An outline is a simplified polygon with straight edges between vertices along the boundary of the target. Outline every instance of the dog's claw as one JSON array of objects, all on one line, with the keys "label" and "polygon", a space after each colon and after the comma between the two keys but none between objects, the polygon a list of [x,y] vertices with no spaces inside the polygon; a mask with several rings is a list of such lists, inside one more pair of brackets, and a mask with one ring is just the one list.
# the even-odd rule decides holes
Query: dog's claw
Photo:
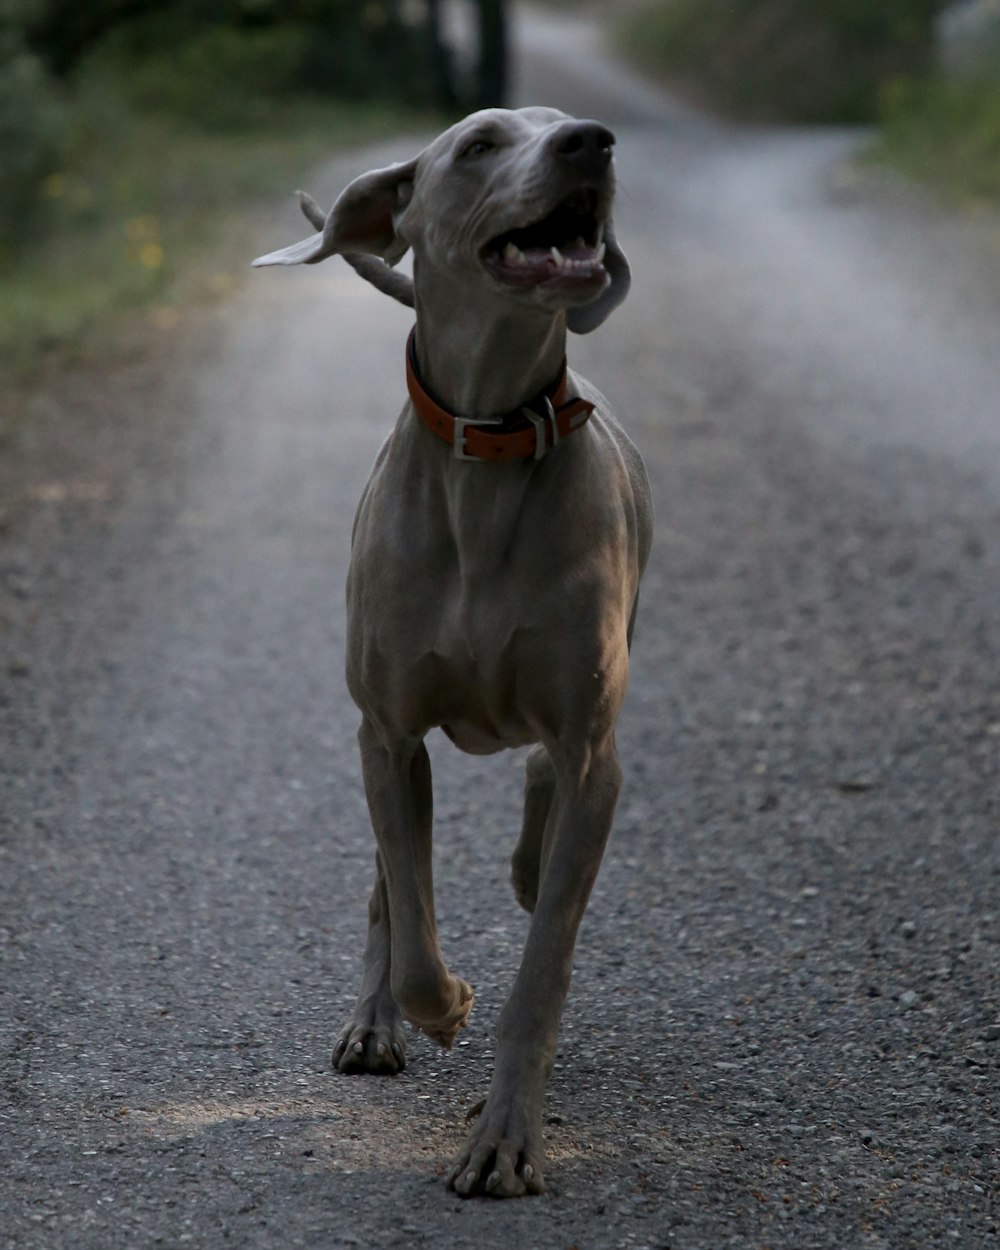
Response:
[{"label": "dog's claw", "polygon": [[544,1188],[540,1161],[542,1157],[540,1129],[525,1129],[524,1108],[512,1106],[506,1115],[491,1114],[488,1099],[483,1114],[470,1133],[464,1149],[452,1169],[448,1186],[461,1196],[466,1197],[482,1194],[498,1198],[510,1198],[542,1193]]},{"label": "dog's claw", "polygon": [[369,1073],[379,1075],[395,1075],[406,1068],[405,1051],[401,1021],[396,1011],[387,1021],[378,1013],[353,1019],[342,1032],[332,1050],[332,1065],[338,1071],[345,1074]]}]

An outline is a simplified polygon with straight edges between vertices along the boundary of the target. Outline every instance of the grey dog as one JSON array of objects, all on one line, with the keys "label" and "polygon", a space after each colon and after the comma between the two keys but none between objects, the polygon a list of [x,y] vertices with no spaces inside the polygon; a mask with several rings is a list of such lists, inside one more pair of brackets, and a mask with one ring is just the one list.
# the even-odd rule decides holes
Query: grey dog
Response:
[{"label": "grey dog", "polygon": [[[632,626],[652,532],[652,507],[643,462],[599,391],[565,367],[566,333],[594,330],[626,296],[631,275],[612,226],[614,137],[603,125],[536,108],[480,111],[449,128],[412,160],[365,174],[349,184],[326,215],[305,195],[301,207],[319,234],[254,262],[257,266],[313,263],[340,253],[367,279],[417,312],[406,358],[409,400],[377,458],[356,515],[348,587],[347,680],[362,717],[359,737],[366,793],[378,848],[360,997],[332,1055],[339,1071],[394,1074],[405,1066],[404,1018],[446,1048],[466,1022],[474,991],[446,967],[437,938],[432,881],[431,778],[424,736],[437,726],[463,751],[482,754],[530,744],[522,832],[511,859],[516,899],[533,915],[520,969],[499,1020],[495,1067],[486,1100],[448,1181],[459,1194],[507,1197],[543,1191],[542,1111],[580,923],[606,846],[621,780],[613,729],[626,692]],[[413,280],[391,268],[413,250]]]}]

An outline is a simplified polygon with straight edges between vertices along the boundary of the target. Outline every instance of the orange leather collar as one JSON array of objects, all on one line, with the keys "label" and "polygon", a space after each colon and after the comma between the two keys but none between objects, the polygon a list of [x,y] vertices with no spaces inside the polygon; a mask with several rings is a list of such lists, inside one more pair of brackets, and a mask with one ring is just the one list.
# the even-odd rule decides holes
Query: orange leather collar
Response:
[{"label": "orange leather collar", "polygon": [[456,459],[502,462],[532,458],[540,459],[563,439],[584,426],[595,406],[588,401],[568,395],[566,359],[555,385],[543,392],[524,407],[494,422],[472,421],[451,412],[432,397],[419,378],[415,356],[415,334],[411,330],[406,349],[406,368],[408,392],[415,411],[426,426],[453,448]]}]

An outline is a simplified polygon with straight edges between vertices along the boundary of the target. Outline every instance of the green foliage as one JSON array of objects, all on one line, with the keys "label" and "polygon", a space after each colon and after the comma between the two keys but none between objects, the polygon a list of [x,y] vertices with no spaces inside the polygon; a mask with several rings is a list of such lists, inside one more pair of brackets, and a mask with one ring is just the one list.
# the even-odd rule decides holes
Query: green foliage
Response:
[{"label": "green foliage", "polygon": [[1000,200],[1000,65],[977,81],[952,82],[930,74],[934,17],[944,6],[944,0],[817,0],[807,5],[798,0],[653,0],[619,27],[622,44],[635,59],[701,99],[746,118],[816,122],[885,122],[875,153],[964,201]]},{"label": "green foliage", "polygon": [[36,58],[22,49],[0,60],[0,256],[26,228],[33,214],[38,188],[43,178],[58,159],[62,145],[66,110],[57,90]]},{"label": "green foliage", "polygon": [[620,37],[627,51],[647,67],[666,74],[720,107],[752,118],[823,122],[860,122],[875,118],[881,86],[892,78],[922,69],[929,59],[933,13],[942,6],[940,0],[818,0],[806,5],[799,0],[655,0],[623,24]]},{"label": "green foliage", "polygon": [[104,41],[110,32],[126,32],[134,47],[146,54],[158,51],[157,40],[165,34],[179,44],[210,27],[225,27],[235,31],[291,26],[310,29],[317,42],[342,44],[340,60],[345,66],[357,53],[369,54],[372,43],[409,42],[409,30],[399,18],[399,0],[366,0],[362,5],[353,0],[85,0],[0,0],[0,4],[31,6],[33,15],[23,20],[31,46],[58,76],[69,74],[92,47]]},{"label": "green foliage", "polygon": [[883,50],[890,49],[926,49],[931,35],[931,25],[935,15],[944,5],[944,0],[878,0],[877,4],[869,0],[825,0],[816,6],[839,36],[862,48]]},{"label": "green foliage", "polygon": [[908,173],[938,186],[950,196],[965,201],[990,201],[1000,204],[1000,73],[974,81],[955,82],[937,78],[922,82],[897,82],[884,95],[885,124],[876,154],[887,158]]},{"label": "green foliage", "polygon": [[[411,44],[423,33],[399,23],[394,0],[170,0],[0,0],[0,373],[31,371],[46,354],[79,346],[126,307],[149,309],[171,325],[184,299],[227,291],[258,244],[240,232],[240,206],[294,186],[313,162],[342,143],[396,131],[405,123],[399,100],[418,101],[428,72]],[[425,111],[410,109],[414,124],[426,118]]]},{"label": "green foliage", "polygon": [[205,0],[196,6],[180,3],[123,23],[106,33],[80,67],[86,73],[109,71],[121,82],[136,105],[214,126],[256,122],[277,100],[302,92],[352,99],[391,97],[426,104],[430,87],[418,33],[394,21],[389,6],[367,5],[368,20],[361,21],[356,6],[333,0],[297,0],[280,6],[269,0]]},{"label": "green foliage", "polygon": [[0,0],[0,261],[52,218],[52,197],[45,193],[46,178],[59,169],[71,118],[76,124],[70,141],[78,150],[94,100],[100,97],[112,128],[116,110],[131,117],[144,114],[152,121],[233,132],[266,126],[277,108],[303,97],[367,100],[398,99],[427,104],[434,90],[425,56],[424,33],[401,22],[398,0],[285,0],[33,0]]},{"label": "green foliage", "polygon": [[[209,26],[180,41],[166,34],[151,41],[149,48],[137,47],[136,31],[113,32],[86,60],[80,70],[87,81],[113,80],[125,106],[209,128],[256,126],[273,108],[276,100],[301,91],[314,44],[309,28],[291,25],[270,29],[239,30],[222,25]],[[165,27],[166,23],[150,22],[140,34],[146,41],[149,26]]]},{"label": "green foliage", "polygon": [[[129,309],[128,330],[171,331],[191,303],[226,295],[248,271],[248,260],[267,246],[248,209],[267,196],[288,195],[288,230],[306,229],[290,192],[313,164],[340,146],[395,134],[406,121],[396,105],[296,99],[275,102],[267,119],[235,130],[215,130],[127,109],[113,83],[88,79],[78,84],[63,162],[47,174],[40,188],[46,228],[0,263],[0,414],[4,407],[4,384],[13,377],[30,376],[42,363],[96,344],[105,349],[123,327],[122,313]],[[410,124],[426,124],[426,115],[410,114]]]},{"label": "green foliage", "polygon": [[29,0],[0,0],[0,259],[24,229],[33,213],[39,184],[58,157],[61,150],[65,120],[65,109],[61,94],[38,59],[28,51],[24,39],[25,25],[36,12],[37,6]]}]

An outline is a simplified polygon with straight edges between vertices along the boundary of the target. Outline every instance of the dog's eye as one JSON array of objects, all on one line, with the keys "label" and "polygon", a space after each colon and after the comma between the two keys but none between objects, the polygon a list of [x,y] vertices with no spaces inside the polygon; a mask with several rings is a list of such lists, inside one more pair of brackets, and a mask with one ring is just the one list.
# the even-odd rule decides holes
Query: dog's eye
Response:
[{"label": "dog's eye", "polygon": [[488,140],[483,138],[472,140],[461,153],[462,158],[481,156],[495,149],[495,144]]}]

